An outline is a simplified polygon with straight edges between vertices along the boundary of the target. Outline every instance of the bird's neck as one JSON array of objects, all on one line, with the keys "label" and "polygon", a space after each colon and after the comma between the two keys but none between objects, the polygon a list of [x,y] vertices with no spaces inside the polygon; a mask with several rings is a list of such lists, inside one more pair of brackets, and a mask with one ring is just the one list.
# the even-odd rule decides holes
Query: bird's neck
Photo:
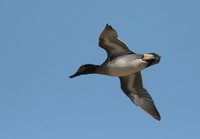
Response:
[{"label": "bird's neck", "polygon": [[100,66],[98,65],[91,64],[87,64],[87,67],[84,74],[90,74],[97,73],[97,71]]}]

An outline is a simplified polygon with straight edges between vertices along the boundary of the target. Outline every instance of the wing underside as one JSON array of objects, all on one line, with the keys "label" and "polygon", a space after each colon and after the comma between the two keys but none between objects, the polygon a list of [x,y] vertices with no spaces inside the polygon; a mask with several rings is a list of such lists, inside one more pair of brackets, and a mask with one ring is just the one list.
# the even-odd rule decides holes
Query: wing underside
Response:
[{"label": "wing underside", "polygon": [[142,77],[140,72],[133,74],[128,76],[120,77],[121,87],[125,94],[130,98],[132,102],[139,106],[146,112],[155,118],[155,119],[160,120],[160,115],[156,107],[152,98],[148,92],[144,87],[143,89]]},{"label": "wing underside", "polygon": [[118,38],[118,34],[117,34],[116,30],[114,30],[111,26],[107,24],[105,28],[101,34],[99,38],[99,46],[104,49],[105,49],[107,53],[109,58],[111,58],[111,59],[121,55],[129,54],[133,53],[133,52],[129,50],[127,46],[123,41]]}]

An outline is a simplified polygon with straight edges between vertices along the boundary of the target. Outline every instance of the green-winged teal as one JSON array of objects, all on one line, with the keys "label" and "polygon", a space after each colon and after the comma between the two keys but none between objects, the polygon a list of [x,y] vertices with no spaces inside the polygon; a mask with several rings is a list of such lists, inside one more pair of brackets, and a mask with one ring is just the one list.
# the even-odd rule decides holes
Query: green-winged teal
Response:
[{"label": "green-winged teal", "polygon": [[160,59],[159,55],[154,53],[142,54],[137,54],[131,51],[123,41],[119,39],[116,30],[114,30],[111,26],[107,24],[105,28],[101,34],[99,38],[99,43],[100,47],[104,49],[107,53],[107,58],[104,63],[100,65],[86,64],[81,66],[76,73],[69,77],[72,78],[80,75],[89,74],[99,74],[119,77],[121,84],[121,88],[126,95],[130,98],[133,103],[139,106],[146,112],[155,118],[155,119],[160,120],[161,118],[159,113],[151,97],[148,92],[143,86],[141,73],[140,71],[152,65],[159,63]]}]

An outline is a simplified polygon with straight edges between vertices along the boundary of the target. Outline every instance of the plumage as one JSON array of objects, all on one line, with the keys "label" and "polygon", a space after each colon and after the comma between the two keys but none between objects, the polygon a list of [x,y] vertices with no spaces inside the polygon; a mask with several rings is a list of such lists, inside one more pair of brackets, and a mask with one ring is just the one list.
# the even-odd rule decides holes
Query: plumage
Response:
[{"label": "plumage", "polygon": [[111,26],[107,24],[105,28],[101,34],[99,38],[99,46],[104,49],[107,53],[107,58],[104,63],[100,65],[86,64],[81,66],[76,73],[69,77],[73,78],[80,75],[89,74],[93,74],[93,73],[112,76],[116,76],[120,78],[121,88],[126,95],[130,98],[132,102],[138,106],[139,106],[146,112],[155,118],[155,119],[160,120],[161,118],[152,98],[148,92],[143,86],[141,71],[146,68],[155,64],[158,64],[160,61],[160,57],[159,55],[154,53],[142,54],[135,54],[137,53],[131,51],[123,41],[119,39],[119,37],[116,31]]},{"label": "plumage", "polygon": [[118,56],[123,55],[129,54],[133,54],[133,52],[129,50],[126,44],[118,38],[118,34],[117,33],[111,26],[107,24],[105,28],[101,34],[99,38],[99,46],[104,49],[105,49],[107,53],[109,58],[112,59],[113,59]]},{"label": "plumage", "polygon": [[145,88],[143,88],[143,84],[142,79],[141,72],[137,72],[137,73],[131,75],[120,77],[119,76],[121,84],[121,88],[124,92],[131,100],[134,103],[139,106],[146,112],[153,116],[155,119],[160,120],[160,115],[152,99],[152,98]]}]

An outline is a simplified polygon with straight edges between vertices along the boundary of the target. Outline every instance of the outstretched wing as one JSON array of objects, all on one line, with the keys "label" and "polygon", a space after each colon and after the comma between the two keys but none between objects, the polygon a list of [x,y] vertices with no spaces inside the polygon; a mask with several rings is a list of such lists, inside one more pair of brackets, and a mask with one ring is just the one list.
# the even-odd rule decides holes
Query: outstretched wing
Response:
[{"label": "outstretched wing", "polygon": [[140,72],[133,74],[128,76],[120,77],[121,84],[121,88],[124,92],[135,104],[139,106],[146,112],[155,118],[155,119],[160,120],[161,118],[159,113],[152,99],[152,98],[148,92],[144,87],[143,89],[142,77]]},{"label": "outstretched wing", "polygon": [[111,58],[111,59],[121,55],[129,54],[133,53],[133,52],[129,50],[127,46],[123,41],[118,38],[118,34],[117,34],[116,30],[114,30],[111,26],[107,24],[105,28],[101,34],[99,38],[99,44],[101,48],[105,49],[107,53],[109,58]]}]

